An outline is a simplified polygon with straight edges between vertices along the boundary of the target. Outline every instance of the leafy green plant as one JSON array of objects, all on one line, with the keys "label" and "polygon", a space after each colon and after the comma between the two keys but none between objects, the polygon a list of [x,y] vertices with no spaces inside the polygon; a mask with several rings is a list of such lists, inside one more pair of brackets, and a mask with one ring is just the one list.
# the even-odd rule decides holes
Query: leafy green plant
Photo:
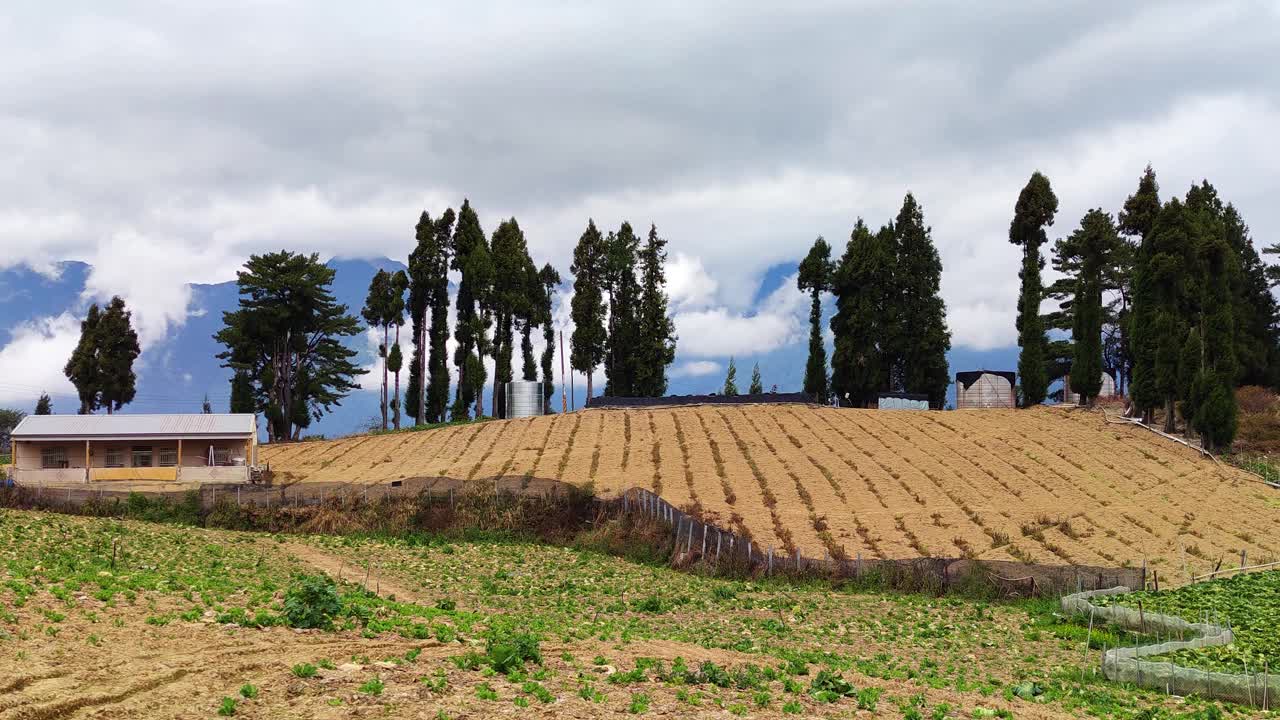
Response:
[{"label": "leafy green plant", "polygon": [[297,575],[285,594],[283,608],[286,625],[295,628],[313,628],[328,629],[332,627],[333,618],[341,613],[342,605],[335,583],[326,575],[304,575]]},{"label": "leafy green plant", "polygon": [[858,709],[875,712],[878,701],[882,693],[881,688],[872,687],[868,687],[857,691],[856,696]]},{"label": "leafy green plant", "polygon": [[490,701],[495,701],[498,699],[498,695],[495,689],[487,682],[481,682],[476,686],[475,691],[476,696],[480,699]]},{"label": "leafy green plant", "polygon": [[240,688],[239,693],[244,699],[254,699],[258,697],[259,691],[257,687],[249,683],[246,683]]},{"label": "leafy green plant", "polygon": [[375,676],[359,686],[358,691],[366,694],[375,695],[381,695],[385,687],[385,683],[380,678]]},{"label": "leafy green plant", "polygon": [[632,693],[631,700],[628,710],[631,714],[641,714],[648,711],[651,701],[649,695],[642,693]]},{"label": "leafy green plant", "polygon": [[222,697],[217,713],[220,716],[228,717],[236,714],[237,702],[234,698],[228,697]]},{"label": "leafy green plant", "polygon": [[317,669],[316,665],[309,663],[301,663],[293,665],[291,669],[293,676],[304,679],[314,677],[317,673]]},{"label": "leafy green plant", "polygon": [[540,641],[538,637],[529,633],[511,631],[498,628],[490,631],[486,641],[486,661],[496,672],[507,674],[524,666],[526,662],[541,664]]}]

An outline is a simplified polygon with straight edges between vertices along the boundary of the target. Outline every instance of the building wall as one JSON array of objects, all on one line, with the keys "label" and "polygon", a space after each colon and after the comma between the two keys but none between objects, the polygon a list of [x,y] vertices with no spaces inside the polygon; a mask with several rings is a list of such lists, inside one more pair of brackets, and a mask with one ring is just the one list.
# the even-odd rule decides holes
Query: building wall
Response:
[{"label": "building wall", "polygon": [[[86,459],[86,443],[82,441],[37,442],[17,441],[17,461],[14,467],[16,481],[29,483],[97,480],[218,481],[242,481],[248,478],[248,465],[252,463],[253,445],[251,440],[182,440],[181,457],[177,457],[178,440],[139,440],[129,441],[90,441]],[[41,462],[45,448],[61,448],[65,454],[67,468],[44,468]],[[140,446],[151,447],[151,466],[134,467],[133,449]],[[225,450],[226,466],[207,467],[210,446],[220,456]],[[171,450],[180,469],[171,466],[161,466],[161,453]],[[108,456],[114,451],[119,453],[119,467],[107,467]]]},{"label": "building wall", "polygon": [[1015,404],[1012,385],[1005,377],[990,373],[985,373],[967,388],[962,384],[957,384],[957,409],[1013,408]]}]

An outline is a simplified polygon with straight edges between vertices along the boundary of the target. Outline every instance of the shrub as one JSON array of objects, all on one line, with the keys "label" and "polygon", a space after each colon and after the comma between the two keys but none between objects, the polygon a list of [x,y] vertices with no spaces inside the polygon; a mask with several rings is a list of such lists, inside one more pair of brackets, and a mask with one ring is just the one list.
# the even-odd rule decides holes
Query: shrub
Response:
[{"label": "shrub", "polygon": [[542,657],[540,653],[540,639],[532,634],[496,628],[490,632],[486,642],[486,660],[494,671],[505,674],[523,667],[527,661],[542,665]]},{"label": "shrub", "polygon": [[332,618],[341,612],[342,606],[335,583],[326,575],[297,575],[286,592],[284,603],[284,616],[287,625],[294,628],[313,628],[330,629],[332,625]]}]

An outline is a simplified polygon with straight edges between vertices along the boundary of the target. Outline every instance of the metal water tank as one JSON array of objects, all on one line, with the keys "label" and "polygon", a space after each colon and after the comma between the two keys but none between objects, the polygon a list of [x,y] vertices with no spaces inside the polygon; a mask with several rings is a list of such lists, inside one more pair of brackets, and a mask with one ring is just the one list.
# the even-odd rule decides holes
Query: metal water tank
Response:
[{"label": "metal water tank", "polygon": [[535,381],[518,380],[507,382],[505,391],[506,399],[506,418],[530,417],[543,415],[544,400],[543,395],[543,383]]}]

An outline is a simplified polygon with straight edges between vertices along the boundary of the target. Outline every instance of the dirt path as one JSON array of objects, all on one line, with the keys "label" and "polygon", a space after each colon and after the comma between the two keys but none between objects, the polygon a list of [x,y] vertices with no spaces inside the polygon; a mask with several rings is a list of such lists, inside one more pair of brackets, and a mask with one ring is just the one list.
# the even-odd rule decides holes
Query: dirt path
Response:
[{"label": "dirt path", "polygon": [[358,583],[382,597],[419,604],[428,603],[425,597],[395,576],[380,568],[376,560],[372,560],[368,567],[355,564],[347,560],[301,542],[289,542],[282,547],[283,551],[304,563],[324,572],[335,579]]}]

